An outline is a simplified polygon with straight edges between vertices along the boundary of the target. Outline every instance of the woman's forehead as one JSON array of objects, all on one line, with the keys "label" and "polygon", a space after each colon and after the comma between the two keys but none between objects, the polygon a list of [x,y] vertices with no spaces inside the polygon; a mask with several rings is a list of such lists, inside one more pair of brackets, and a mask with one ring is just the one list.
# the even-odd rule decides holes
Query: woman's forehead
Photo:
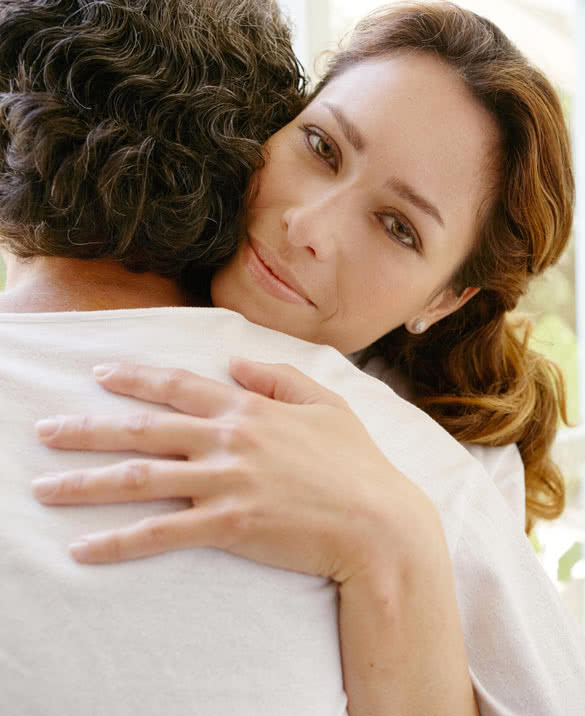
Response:
[{"label": "woman's forehead", "polygon": [[464,143],[466,151],[476,149],[475,155],[481,153],[489,142],[497,141],[498,132],[495,119],[471,94],[458,74],[443,61],[427,53],[412,52],[360,63],[348,69],[326,85],[310,106],[332,104],[339,106],[358,128],[372,136],[364,138],[371,141],[399,136],[405,141],[416,140],[426,145],[439,144],[449,150]]},{"label": "woman's forehead", "polygon": [[379,60],[363,62],[347,70],[327,84],[309,107],[310,112],[317,113],[348,139],[348,132],[356,141],[351,144],[361,146],[370,163],[393,175],[398,171],[401,180],[423,186],[455,221],[460,219],[462,196],[469,213],[475,215],[476,207],[492,187],[493,176],[486,169],[498,143],[498,128],[495,120],[481,104],[473,98],[461,79],[446,63],[428,53],[412,52],[392,56]]}]

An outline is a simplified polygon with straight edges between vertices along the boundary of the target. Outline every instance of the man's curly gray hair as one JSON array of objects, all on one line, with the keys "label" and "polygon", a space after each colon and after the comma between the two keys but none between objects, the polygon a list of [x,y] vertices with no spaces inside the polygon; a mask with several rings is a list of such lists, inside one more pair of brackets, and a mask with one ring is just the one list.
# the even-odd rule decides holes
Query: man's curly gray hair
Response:
[{"label": "man's curly gray hair", "polygon": [[240,238],[238,223],[251,173],[262,165],[262,146],[268,137],[296,116],[305,103],[305,78],[292,49],[290,31],[275,1],[269,0],[0,0],[0,243],[19,257],[49,256],[116,260],[132,271],[152,271],[164,276],[179,278],[195,267],[218,265],[232,255]]}]

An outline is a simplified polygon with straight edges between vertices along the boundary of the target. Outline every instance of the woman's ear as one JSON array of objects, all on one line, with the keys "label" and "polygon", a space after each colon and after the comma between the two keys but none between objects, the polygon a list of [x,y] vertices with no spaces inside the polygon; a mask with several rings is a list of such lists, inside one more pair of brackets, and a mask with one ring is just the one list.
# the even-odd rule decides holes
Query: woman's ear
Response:
[{"label": "woman's ear", "polygon": [[412,322],[412,327],[407,323],[407,328],[410,332],[417,333],[422,333],[435,323],[456,311],[464,305],[480,291],[480,288],[474,287],[468,287],[458,296],[453,289],[449,287],[443,290],[432,299],[424,310]]}]

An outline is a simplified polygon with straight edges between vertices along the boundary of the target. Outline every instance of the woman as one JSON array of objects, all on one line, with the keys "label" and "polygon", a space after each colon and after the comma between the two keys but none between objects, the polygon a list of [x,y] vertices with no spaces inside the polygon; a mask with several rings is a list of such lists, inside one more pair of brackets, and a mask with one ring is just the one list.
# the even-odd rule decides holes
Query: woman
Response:
[{"label": "woman", "polygon": [[[554,516],[562,510],[563,485],[548,453],[564,403],[557,372],[527,350],[504,316],[516,303],[530,278],[558,260],[568,238],[572,215],[573,190],[567,134],[558,101],[546,80],[523,59],[492,24],[450,5],[398,6],[364,21],[353,35],[348,48],[337,55],[307,108],[268,142],[266,164],[258,174],[249,199],[244,240],[234,259],[215,275],[210,288],[214,305],[234,309],[253,321],[314,342],[329,343],[346,354],[367,348],[366,357],[380,355],[406,380],[415,400],[460,440],[495,446],[518,443],[525,467],[528,526],[536,516]],[[245,544],[249,536],[240,518],[234,522],[235,545],[226,533],[217,538],[220,546],[275,565],[327,575],[344,585],[347,567],[328,543],[356,495],[372,490],[385,510],[390,508],[383,480],[350,488],[339,506],[336,527],[325,523],[316,553],[304,562],[283,562],[279,550],[284,544]],[[197,543],[197,523],[185,523],[157,545],[149,526],[88,541],[77,554],[85,561],[110,561],[108,549],[115,541],[119,557],[126,558]],[[132,449],[144,444],[144,430],[126,436],[114,421],[79,432],[75,422],[62,421],[58,434],[46,439],[48,446]],[[52,494],[43,498],[47,503],[128,499],[128,489],[116,488],[120,468],[85,474],[87,485],[72,496],[66,475]],[[380,713],[398,705],[384,690],[384,673],[368,681],[366,672],[353,669],[353,653],[344,647],[344,673],[352,705],[375,704]],[[453,636],[455,678],[429,701],[449,713],[474,713],[454,620],[447,631]],[[104,370],[101,383],[112,390],[157,401],[165,372]],[[274,373],[236,363],[233,374],[245,387],[288,402]],[[174,454],[188,455],[197,421],[184,417],[185,441],[181,447],[163,420],[148,427],[147,436],[173,445]],[[175,496],[185,496],[185,474],[168,465],[136,499],[150,499],[162,485]],[[179,407],[195,411],[198,391],[212,390],[179,376],[186,395]],[[482,713],[504,713],[504,705],[477,691]],[[342,587],[342,628],[365,602],[344,600]],[[394,476],[397,500],[404,510],[412,493]],[[430,518],[423,542],[441,538],[441,528]],[[360,457],[376,461],[368,445],[359,445]],[[411,691],[401,705],[417,708]],[[311,459],[295,467],[310,472]],[[326,445],[334,449],[335,437],[329,434]],[[194,469],[192,496],[198,489]],[[448,622],[455,611],[444,611]]]}]

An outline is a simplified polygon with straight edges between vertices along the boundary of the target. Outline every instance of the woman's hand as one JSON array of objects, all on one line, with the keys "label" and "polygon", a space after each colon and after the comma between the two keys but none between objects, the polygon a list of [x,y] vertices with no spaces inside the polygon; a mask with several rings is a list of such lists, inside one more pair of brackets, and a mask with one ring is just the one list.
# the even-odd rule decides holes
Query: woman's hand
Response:
[{"label": "woman's hand", "polygon": [[274,566],[334,579],[341,584],[354,575],[374,568],[377,559],[387,560],[390,551],[400,549],[392,536],[403,534],[399,527],[416,517],[418,507],[429,506],[422,493],[391,466],[343,399],[289,366],[263,364],[234,359],[229,370],[240,386],[224,384],[184,371],[124,365],[110,366],[96,373],[102,386],[110,391],[170,406],[180,412],[163,413],[145,411],[126,416],[59,416],[51,426],[47,420],[37,424],[41,440],[52,448],[142,452],[167,458],[130,460],[109,466],[48,476],[34,483],[34,495],[45,504],[58,505],[138,501],[180,497],[192,499],[192,508],[149,518],[120,530],[86,536],[70,547],[72,554],[78,561],[96,563],[135,559],[179,548],[211,546]]}]

